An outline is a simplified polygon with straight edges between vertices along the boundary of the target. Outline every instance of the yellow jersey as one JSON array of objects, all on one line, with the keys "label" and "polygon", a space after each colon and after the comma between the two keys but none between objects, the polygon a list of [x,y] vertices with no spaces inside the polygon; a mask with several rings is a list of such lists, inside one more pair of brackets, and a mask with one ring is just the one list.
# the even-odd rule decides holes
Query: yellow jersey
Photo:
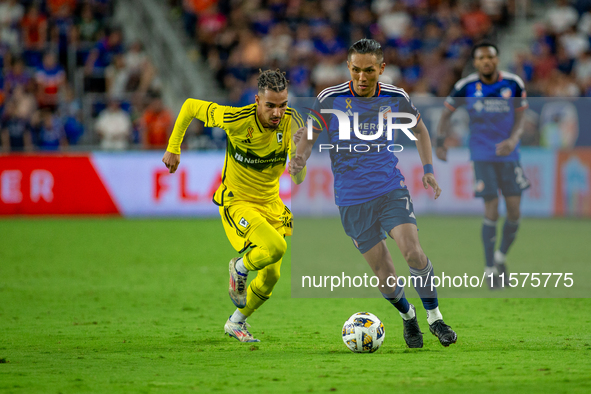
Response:
[{"label": "yellow jersey", "polygon": [[[203,121],[206,127],[220,127],[227,133],[227,146],[221,184],[213,196],[213,202],[222,207],[227,199],[248,201],[265,204],[276,200],[279,196],[279,179],[285,170],[288,155],[294,158],[296,149],[292,139],[293,133],[304,126],[304,121],[298,112],[288,107],[278,127],[274,129],[267,129],[262,126],[257,116],[257,103],[240,108],[220,105],[216,103],[194,99],[187,99],[183,105],[175,124],[167,149],[171,153],[180,154],[180,147],[184,134],[193,118]],[[295,183],[301,183],[305,176],[305,169],[293,178]]]}]

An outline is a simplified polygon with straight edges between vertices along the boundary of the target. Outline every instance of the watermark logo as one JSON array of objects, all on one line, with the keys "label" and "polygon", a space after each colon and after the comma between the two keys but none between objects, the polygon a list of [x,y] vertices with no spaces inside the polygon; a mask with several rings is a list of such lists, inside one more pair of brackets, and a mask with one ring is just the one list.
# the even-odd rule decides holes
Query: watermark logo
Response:
[{"label": "watermark logo", "polygon": [[[417,125],[418,121],[417,117],[413,114],[402,112],[392,112],[391,106],[381,106],[377,118],[377,129],[374,124],[370,124],[372,130],[367,130],[368,123],[362,125],[364,126],[360,131],[359,117],[359,113],[350,111],[345,112],[335,109],[321,109],[320,112],[308,108],[311,112],[307,120],[307,137],[309,140],[313,139],[314,128],[313,123],[314,119],[320,125],[328,129],[328,126],[322,114],[331,114],[338,120],[339,141],[350,141],[353,133],[355,137],[363,141],[373,142],[381,138],[385,135],[388,141],[392,141],[394,136],[394,130],[400,130],[412,141],[418,140],[410,130]],[[319,144],[319,151],[335,149],[337,152],[343,150],[351,152],[368,152],[374,148],[379,152],[383,147],[390,152],[399,152],[403,150],[402,145],[396,144],[377,144],[357,144],[346,146],[342,146],[331,144]],[[406,119],[411,122],[399,123],[395,123],[397,119]],[[351,115],[353,118],[353,124],[351,125]]]}]

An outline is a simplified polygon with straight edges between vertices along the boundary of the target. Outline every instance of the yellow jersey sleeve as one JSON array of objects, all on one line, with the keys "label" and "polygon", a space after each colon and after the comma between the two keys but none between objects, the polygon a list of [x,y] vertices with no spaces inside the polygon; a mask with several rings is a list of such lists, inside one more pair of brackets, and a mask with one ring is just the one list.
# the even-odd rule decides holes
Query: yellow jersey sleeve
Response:
[{"label": "yellow jersey sleeve", "polygon": [[[304,127],[304,122],[300,114],[294,109],[292,109],[291,134],[289,150],[289,154],[290,162],[295,157],[296,153],[296,145],[293,139],[294,136],[298,130]],[[294,183],[299,184],[303,182],[305,178],[306,174],[306,166],[299,173],[294,176],[292,174],[291,177]],[[305,134],[300,137],[305,139]]]},{"label": "yellow jersey sleeve", "polygon": [[177,118],[168,143],[167,151],[177,154],[181,153],[180,147],[185,133],[194,117],[205,123],[205,127],[223,127],[224,119],[224,114],[227,107],[219,105],[216,103],[194,99],[186,99]]}]

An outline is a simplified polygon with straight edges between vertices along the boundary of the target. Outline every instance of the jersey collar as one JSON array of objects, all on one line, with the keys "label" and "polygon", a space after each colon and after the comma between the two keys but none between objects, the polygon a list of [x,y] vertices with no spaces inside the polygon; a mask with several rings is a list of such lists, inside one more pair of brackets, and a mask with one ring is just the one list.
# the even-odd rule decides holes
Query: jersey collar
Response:
[{"label": "jersey collar", "polygon": [[503,80],[502,73],[499,69],[498,74],[498,79],[490,84],[485,83],[479,76],[479,81],[484,84],[487,85],[494,85],[494,84]]},{"label": "jersey collar", "polygon": [[[353,84],[351,79],[349,82],[349,87],[350,91],[354,97],[362,97],[356,93],[353,88]],[[377,87],[373,97],[379,97],[381,92],[381,84],[379,81],[377,84]]]}]

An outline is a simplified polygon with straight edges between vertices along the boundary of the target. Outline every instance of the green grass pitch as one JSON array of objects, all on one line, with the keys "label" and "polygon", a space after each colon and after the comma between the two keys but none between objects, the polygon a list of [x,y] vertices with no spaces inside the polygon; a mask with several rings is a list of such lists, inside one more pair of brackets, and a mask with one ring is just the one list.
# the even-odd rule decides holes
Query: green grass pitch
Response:
[{"label": "green grass pitch", "polygon": [[[223,335],[223,324],[234,309],[227,294],[227,263],[234,255],[218,220],[137,220],[133,219],[0,219],[0,393],[183,393],[187,392],[256,393],[357,392],[361,391],[429,393],[485,392],[512,393],[591,393],[591,299],[463,298],[441,299],[440,304],[446,321],[458,332],[458,343],[444,349],[429,332],[420,300],[413,299],[425,337],[424,349],[405,349],[400,318],[393,308],[380,298],[350,299],[291,298],[289,249],[282,268],[282,277],[271,300],[249,319],[254,334],[263,342],[245,345]],[[553,272],[564,271],[561,260],[589,258],[591,221],[523,219],[520,235],[509,257],[534,267],[556,261]],[[434,263],[452,260],[463,266],[482,257],[479,242],[450,246],[445,237],[453,236],[478,239],[480,218],[419,217],[421,241]],[[352,313],[365,310],[375,313],[385,323],[386,339],[381,349],[373,354],[352,354],[344,345],[339,334],[343,323]],[[296,232],[323,225],[318,220],[296,219]],[[406,271],[396,250],[392,250],[397,268]]]}]

